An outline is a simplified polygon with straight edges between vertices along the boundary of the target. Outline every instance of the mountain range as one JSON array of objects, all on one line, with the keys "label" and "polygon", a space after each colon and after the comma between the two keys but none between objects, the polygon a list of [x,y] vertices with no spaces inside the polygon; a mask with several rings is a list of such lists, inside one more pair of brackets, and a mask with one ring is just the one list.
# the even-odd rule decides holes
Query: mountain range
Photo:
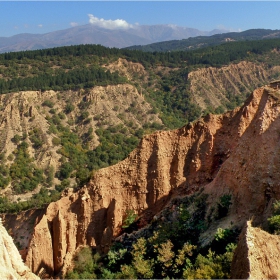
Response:
[{"label": "mountain range", "polygon": [[53,47],[86,44],[99,44],[108,47],[122,48],[134,45],[144,45],[162,41],[186,39],[186,38],[200,36],[210,36],[219,33],[227,32],[227,30],[220,30],[216,29],[211,31],[201,31],[197,29],[177,26],[173,25],[141,25],[126,29],[120,29],[114,30],[98,27],[91,24],[85,24],[87,25],[78,26],[66,29],[43,34],[31,34],[25,33],[16,35],[9,37],[0,37],[0,53],[16,51],[41,49]]}]

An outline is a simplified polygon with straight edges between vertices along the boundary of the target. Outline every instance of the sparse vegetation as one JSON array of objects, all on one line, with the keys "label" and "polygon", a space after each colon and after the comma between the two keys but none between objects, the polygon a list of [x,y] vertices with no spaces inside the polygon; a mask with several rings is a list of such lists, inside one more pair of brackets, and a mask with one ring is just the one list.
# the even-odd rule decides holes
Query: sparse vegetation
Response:
[{"label": "sparse vegetation", "polygon": [[122,228],[126,230],[128,230],[135,221],[137,217],[137,213],[136,215],[133,210],[127,210],[126,212],[126,216],[123,223]]},{"label": "sparse vegetation", "polygon": [[219,219],[226,216],[228,213],[230,205],[232,204],[231,199],[232,198],[230,194],[226,194],[222,196],[221,196],[218,203],[217,204],[217,218]]},{"label": "sparse vegetation", "polygon": [[280,234],[280,201],[278,200],[274,202],[273,207],[272,216],[269,218],[268,219],[269,229],[271,233],[276,234]]}]

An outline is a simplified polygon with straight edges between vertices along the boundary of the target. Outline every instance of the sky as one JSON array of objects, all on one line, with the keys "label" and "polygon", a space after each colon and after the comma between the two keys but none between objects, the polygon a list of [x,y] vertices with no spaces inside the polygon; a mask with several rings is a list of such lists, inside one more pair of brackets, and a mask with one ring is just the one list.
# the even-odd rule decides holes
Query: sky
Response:
[{"label": "sky", "polygon": [[276,1],[184,1],[0,1],[0,37],[8,37],[22,33],[47,33],[52,31],[64,29],[79,25],[92,24],[98,25],[108,29],[123,28],[130,28],[136,25],[169,24],[209,31],[215,29],[224,29],[232,31],[242,31],[255,28],[276,29],[280,29],[280,2]]}]

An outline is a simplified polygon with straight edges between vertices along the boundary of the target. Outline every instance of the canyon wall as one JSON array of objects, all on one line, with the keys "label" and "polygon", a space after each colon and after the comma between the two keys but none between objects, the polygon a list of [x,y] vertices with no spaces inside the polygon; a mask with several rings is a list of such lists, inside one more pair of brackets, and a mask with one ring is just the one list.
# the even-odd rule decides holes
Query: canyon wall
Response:
[{"label": "canyon wall", "polygon": [[267,87],[256,89],[242,108],[220,115],[209,115],[178,130],[158,132],[143,138],[137,149],[132,152],[127,159],[113,166],[96,171],[88,185],[75,193],[70,189],[66,190],[62,198],[58,201],[50,204],[42,218],[35,226],[25,263],[36,273],[41,269],[42,263],[46,263],[50,273],[58,273],[64,265],[64,260],[74,253],[79,246],[87,244],[96,248],[101,251],[108,251],[112,238],[120,232],[127,210],[132,210],[144,219],[149,221],[156,213],[162,209],[171,198],[180,195],[190,194],[201,188],[210,195],[207,203],[210,207],[214,203],[224,194],[231,194],[233,203],[230,209],[230,213],[223,223],[228,221],[241,227],[250,216],[256,215],[256,224],[264,221],[269,213],[271,204],[274,199],[280,197],[279,192],[279,141],[280,129],[278,92]]}]

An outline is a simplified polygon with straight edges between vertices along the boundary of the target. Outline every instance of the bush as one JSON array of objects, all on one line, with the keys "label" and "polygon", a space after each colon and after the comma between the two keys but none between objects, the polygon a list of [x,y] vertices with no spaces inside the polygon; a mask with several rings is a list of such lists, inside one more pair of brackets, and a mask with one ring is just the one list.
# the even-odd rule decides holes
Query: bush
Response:
[{"label": "bush", "polygon": [[276,234],[280,234],[280,201],[276,201],[273,205],[273,215],[269,218],[268,219],[269,228],[270,232]]},{"label": "bush", "polygon": [[52,140],[52,144],[56,146],[60,145],[61,143],[61,139],[60,138],[54,137]]},{"label": "bush", "polygon": [[68,114],[74,110],[75,108],[73,104],[69,102],[69,103],[66,104],[65,109],[65,113]]},{"label": "bush", "polygon": [[18,145],[20,142],[21,141],[21,137],[17,134],[11,139],[12,141],[12,142]]},{"label": "bush", "polygon": [[99,261],[100,257],[98,254],[92,255],[92,249],[88,247],[84,247],[79,250],[78,253],[75,254],[74,259],[74,270],[67,273],[65,277],[67,279],[96,279],[97,277],[96,273],[95,272],[98,268],[97,262]]},{"label": "bush", "polygon": [[73,170],[73,169],[72,165],[68,162],[64,163],[63,163],[60,168],[59,174],[59,178],[61,179],[65,179],[69,178],[71,173]]},{"label": "bush", "polygon": [[271,233],[278,234],[280,234],[280,215],[276,215],[269,218],[268,217],[269,228]]},{"label": "bush", "polygon": [[233,256],[233,251],[234,253],[235,246],[228,246],[226,253],[222,255],[218,255],[213,252],[209,250],[206,256],[199,254],[196,259],[194,266],[192,266],[186,269],[183,274],[183,277],[187,279],[230,279],[230,269]]},{"label": "bush", "polygon": [[137,216],[137,214],[135,214],[133,210],[127,210],[126,212],[126,216],[123,223],[122,228],[125,229],[129,228],[135,221]]},{"label": "bush", "polygon": [[226,194],[222,196],[221,196],[217,206],[218,206],[217,211],[218,209],[218,219],[222,218],[226,216],[227,216],[229,209],[230,205],[232,204],[231,199],[232,198],[230,194]]},{"label": "bush", "polygon": [[51,100],[48,99],[46,100],[42,103],[42,106],[46,106],[50,108],[53,108],[54,104]]}]

